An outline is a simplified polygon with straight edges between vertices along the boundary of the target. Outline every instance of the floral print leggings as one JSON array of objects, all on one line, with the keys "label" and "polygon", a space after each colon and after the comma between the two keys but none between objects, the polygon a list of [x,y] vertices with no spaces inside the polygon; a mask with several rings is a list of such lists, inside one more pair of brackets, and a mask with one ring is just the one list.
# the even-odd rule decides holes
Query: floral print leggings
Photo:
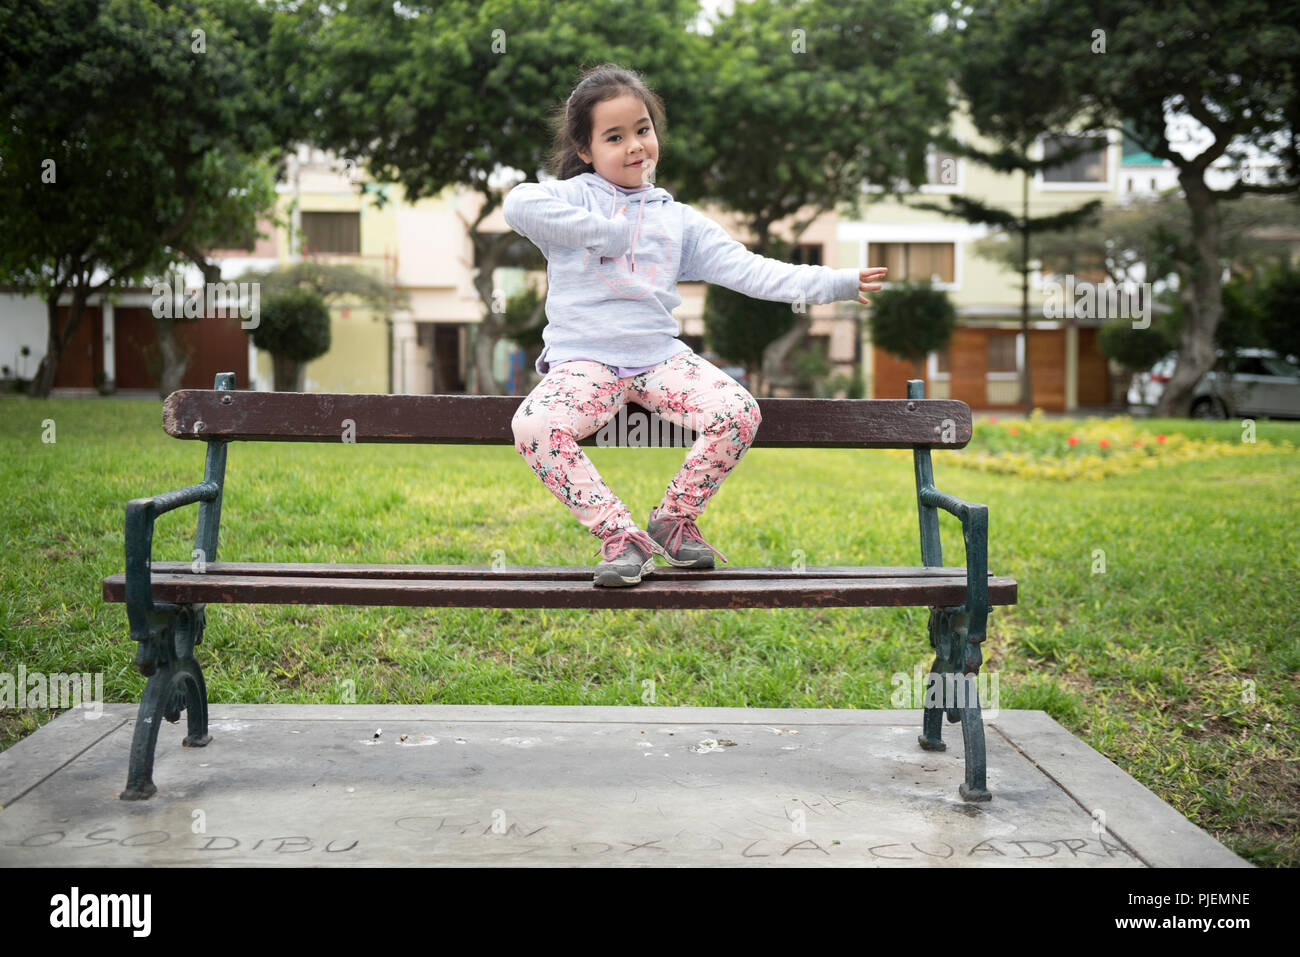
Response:
[{"label": "floral print leggings", "polygon": [[[683,352],[636,376],[620,379],[612,367],[590,359],[558,363],[523,401],[512,419],[515,447],[546,486],[594,536],[602,540],[620,530],[642,527],[606,483],[576,441],[598,432],[631,399],[670,424],[691,429],[698,436],[660,503],[660,516],[699,516],[728,473],[736,466],[754,440],[761,418],[757,401],[742,385],[694,352]],[[627,420],[629,434],[633,432],[637,420]]]}]

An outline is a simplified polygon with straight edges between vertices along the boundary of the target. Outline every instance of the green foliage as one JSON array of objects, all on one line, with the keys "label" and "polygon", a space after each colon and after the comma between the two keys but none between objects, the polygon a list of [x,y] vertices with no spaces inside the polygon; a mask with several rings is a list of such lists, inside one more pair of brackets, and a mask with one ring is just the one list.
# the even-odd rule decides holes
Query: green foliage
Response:
[{"label": "green foliage", "polygon": [[946,292],[935,288],[928,281],[919,283],[905,283],[873,293],[869,317],[871,341],[888,353],[919,363],[932,351],[942,351],[947,348],[957,324],[956,311]]},{"label": "green foliage", "polygon": [[251,332],[256,346],[275,356],[300,362],[306,362],[319,357],[328,351],[331,339],[330,318],[328,309],[320,295],[312,289],[297,288],[282,290],[262,298],[260,310],[260,324]]},{"label": "green foliage", "polygon": [[1266,345],[1284,356],[1293,355],[1300,356],[1300,272],[1287,262],[1277,266],[1267,274],[1264,287],[1259,296],[1258,303],[1261,338]]},{"label": "green foliage", "polygon": [[[1238,348],[1269,348],[1284,356],[1300,354],[1300,324],[1294,319],[1300,307],[1300,273],[1284,262],[1248,275],[1235,275],[1222,285],[1223,315],[1214,332],[1214,346],[1223,350],[1231,366]],[[1168,312],[1155,314],[1148,330],[1133,329],[1130,320],[1117,320],[1104,325],[1099,335],[1099,349],[1131,370],[1145,369],[1167,353],[1178,350],[1185,305],[1173,294],[1165,297],[1169,305]]]},{"label": "green foliage", "polygon": [[773,341],[790,330],[795,318],[790,304],[764,300],[757,300],[721,286],[709,285],[706,291],[702,317],[705,328],[705,338],[709,348],[719,355],[752,369],[761,367],[764,349]]},{"label": "green foliage", "polygon": [[1222,285],[1223,313],[1214,333],[1215,346],[1231,356],[1235,354],[1236,349],[1244,347],[1260,347],[1264,345],[1260,324],[1259,288],[1245,276],[1234,276]]},{"label": "green foliage", "polygon": [[810,344],[808,347],[797,352],[791,358],[790,363],[800,389],[817,397],[826,397],[829,385],[826,381],[832,367],[822,348],[815,344]]},{"label": "green foliage", "polygon": [[546,324],[544,308],[545,297],[534,283],[528,282],[523,292],[507,298],[504,316],[505,324],[505,337],[527,352],[534,349],[541,349],[544,345],[542,333]]},{"label": "green foliage", "polygon": [[663,78],[671,116],[685,141],[661,166],[661,178],[676,181],[675,197],[684,202],[711,201],[747,216],[754,228],[757,249],[767,249],[767,228],[810,209],[827,210],[838,204],[861,209],[863,181],[892,189],[898,181],[921,177],[930,130],[947,124],[952,36],[931,28],[934,6],[922,0],[810,0],[793,6],[785,0],[755,0],[736,4],[699,43],[690,44],[694,70],[673,63]]},{"label": "green foliage", "polygon": [[[61,0],[20,0],[0,6],[0,167],[0,283],[49,301],[72,287],[88,295],[122,283],[157,275],[182,257],[195,261],[232,232],[250,234],[258,216],[274,201],[270,157],[301,132],[306,110],[284,72],[294,60],[286,51],[301,41],[288,26],[304,17],[248,0],[163,4],[138,0],[68,3]],[[46,392],[64,345],[71,339],[80,316],[72,316],[52,332],[55,349],[43,359],[36,390]]]},{"label": "green foliage", "polygon": [[389,314],[393,309],[409,303],[409,293],[395,289],[383,280],[369,272],[347,263],[332,263],[309,259],[265,270],[248,270],[238,277],[239,282],[259,282],[262,297],[273,296],[300,289],[309,289],[327,303],[353,302]]},{"label": "green foliage", "polygon": [[1178,338],[1174,326],[1167,317],[1161,314],[1154,314],[1148,329],[1134,329],[1132,319],[1112,319],[1102,326],[1098,334],[1098,347],[1102,354],[1113,359],[1126,369],[1131,371],[1144,370],[1178,347]]}]

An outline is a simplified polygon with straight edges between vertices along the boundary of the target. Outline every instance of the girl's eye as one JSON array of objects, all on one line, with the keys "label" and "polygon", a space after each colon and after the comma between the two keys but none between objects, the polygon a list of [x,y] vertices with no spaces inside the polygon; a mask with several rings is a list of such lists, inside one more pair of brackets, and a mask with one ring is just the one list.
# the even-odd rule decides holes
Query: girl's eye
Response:
[{"label": "girl's eye", "polygon": [[[650,128],[648,127],[644,127],[637,132],[645,133],[648,132]],[[615,134],[610,137],[608,141],[612,142],[614,139],[619,138],[619,134]]]}]

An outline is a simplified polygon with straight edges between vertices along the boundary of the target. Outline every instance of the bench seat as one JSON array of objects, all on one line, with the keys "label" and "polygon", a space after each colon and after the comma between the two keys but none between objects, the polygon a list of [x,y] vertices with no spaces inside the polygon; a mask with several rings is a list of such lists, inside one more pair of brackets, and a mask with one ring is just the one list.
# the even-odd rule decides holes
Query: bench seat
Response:
[{"label": "bench seat", "polygon": [[[153,600],[177,604],[208,603],[251,603],[383,606],[532,608],[687,609],[849,607],[961,605],[967,597],[967,570],[963,567],[809,566],[800,571],[788,566],[727,567],[708,570],[687,570],[659,567],[636,588],[614,589],[593,585],[590,566],[504,566],[360,564],[213,562],[199,574],[186,562],[154,562],[151,575]],[[1012,605],[1018,599],[1015,579],[988,575],[990,605]],[[103,598],[107,603],[126,601],[126,575],[116,574],[103,579]]]}]

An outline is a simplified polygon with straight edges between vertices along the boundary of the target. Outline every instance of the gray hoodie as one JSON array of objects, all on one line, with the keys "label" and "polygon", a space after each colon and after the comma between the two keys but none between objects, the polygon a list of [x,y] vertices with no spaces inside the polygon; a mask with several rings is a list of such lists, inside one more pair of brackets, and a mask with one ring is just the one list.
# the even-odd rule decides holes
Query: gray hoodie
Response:
[{"label": "gray hoodie", "polygon": [[682,330],[671,312],[682,302],[675,285],[680,281],[704,280],[761,300],[818,304],[859,298],[859,269],[789,264],[752,253],[719,226],[688,205],[674,201],[666,190],[657,186],[629,192],[591,171],[567,179],[516,185],[504,200],[503,215],[510,227],[537,245],[547,260],[545,346],[535,366],[543,376],[554,363],[582,357],[617,367],[646,367],[691,349],[677,337]]}]

